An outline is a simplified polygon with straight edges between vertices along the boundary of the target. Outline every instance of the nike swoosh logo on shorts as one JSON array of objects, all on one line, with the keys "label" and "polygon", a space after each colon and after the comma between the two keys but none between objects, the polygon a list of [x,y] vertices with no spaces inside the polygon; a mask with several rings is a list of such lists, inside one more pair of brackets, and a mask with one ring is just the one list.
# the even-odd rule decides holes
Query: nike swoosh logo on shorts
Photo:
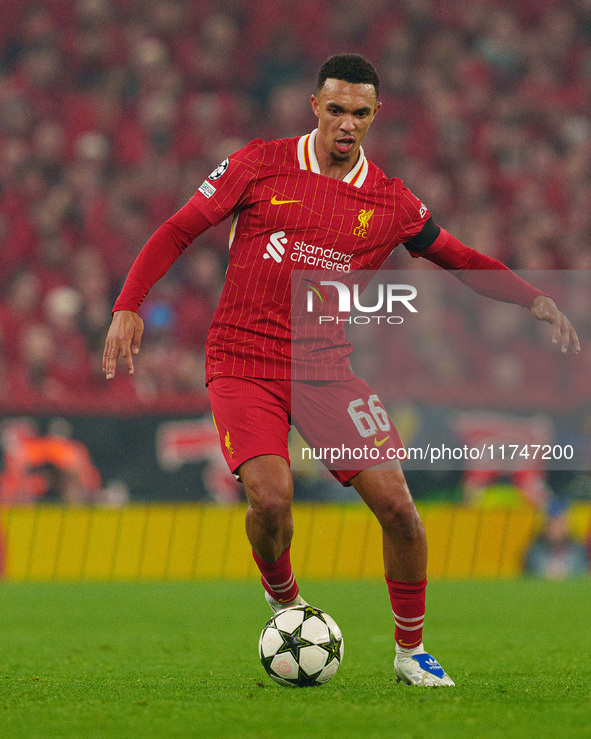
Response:
[{"label": "nike swoosh logo on shorts", "polygon": [[272,196],[274,197],[271,200],[271,204],[274,205],[279,205],[291,203],[298,203],[302,201],[298,200],[278,200],[276,196]]},{"label": "nike swoosh logo on shorts", "polygon": [[374,436],[374,443],[376,447],[378,447],[385,443],[389,438],[389,435],[384,438],[378,441]]}]

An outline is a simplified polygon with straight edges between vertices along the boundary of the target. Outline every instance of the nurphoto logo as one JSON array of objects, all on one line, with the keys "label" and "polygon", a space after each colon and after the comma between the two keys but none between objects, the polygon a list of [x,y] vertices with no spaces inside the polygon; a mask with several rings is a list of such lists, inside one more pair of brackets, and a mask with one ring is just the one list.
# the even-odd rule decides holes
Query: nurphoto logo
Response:
[{"label": "nurphoto logo", "polygon": [[[336,280],[324,280],[317,284],[306,278],[305,282],[308,288],[306,305],[308,313],[315,313],[318,307],[322,310],[327,310],[330,297],[324,288],[336,288],[337,294],[331,293],[332,299],[337,298],[336,315],[319,315],[318,323],[327,323],[331,322],[342,323],[366,324],[373,320],[379,323],[383,321],[390,324],[400,324],[404,322],[403,316],[393,314],[395,308],[405,307],[407,311],[414,313],[418,312],[412,302],[417,296],[417,290],[414,286],[407,284],[378,284],[377,289],[377,296],[373,298],[374,305],[362,305],[360,298],[363,291],[358,284],[350,286]],[[348,316],[353,308],[364,315]],[[341,318],[340,314],[347,314]]]}]

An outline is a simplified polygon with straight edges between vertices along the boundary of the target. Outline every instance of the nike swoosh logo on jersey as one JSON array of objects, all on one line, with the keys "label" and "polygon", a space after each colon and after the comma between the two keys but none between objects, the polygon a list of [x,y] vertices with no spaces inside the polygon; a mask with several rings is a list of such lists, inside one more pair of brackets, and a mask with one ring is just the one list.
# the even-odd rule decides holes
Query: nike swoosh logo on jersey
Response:
[{"label": "nike swoosh logo on jersey", "polygon": [[272,196],[274,197],[271,200],[271,204],[274,205],[279,205],[291,203],[297,203],[302,202],[299,200],[290,200],[292,199],[284,200],[278,200],[276,196]]},{"label": "nike swoosh logo on jersey", "polygon": [[389,435],[384,438],[378,441],[374,436],[374,443],[376,447],[378,447],[385,443],[389,438]]}]

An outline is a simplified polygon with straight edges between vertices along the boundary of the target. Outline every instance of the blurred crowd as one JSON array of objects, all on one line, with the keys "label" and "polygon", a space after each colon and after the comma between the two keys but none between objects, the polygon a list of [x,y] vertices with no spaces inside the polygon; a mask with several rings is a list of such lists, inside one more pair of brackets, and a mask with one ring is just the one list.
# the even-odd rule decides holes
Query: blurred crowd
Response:
[{"label": "blurred crowd", "polygon": [[[203,343],[223,279],[227,250],[227,228],[210,229],[153,290],[142,311],[147,333],[134,379],[122,372],[108,386],[102,378],[100,358],[113,304],[132,261],[155,228],[186,202],[207,175],[227,155],[255,137],[272,138],[303,134],[316,125],[308,103],[319,65],[332,53],[357,50],[379,67],[383,106],[365,145],[366,152],[389,176],[399,176],[427,203],[437,221],[463,241],[517,269],[589,270],[591,261],[591,0],[474,1],[466,4],[450,0],[298,0],[76,0],[3,0],[0,33],[0,394],[2,410],[66,410],[115,413],[194,409],[204,405]],[[414,269],[417,262],[404,254],[392,257],[391,266]],[[425,352],[436,351],[426,334]],[[434,366],[445,371],[444,353]]]}]

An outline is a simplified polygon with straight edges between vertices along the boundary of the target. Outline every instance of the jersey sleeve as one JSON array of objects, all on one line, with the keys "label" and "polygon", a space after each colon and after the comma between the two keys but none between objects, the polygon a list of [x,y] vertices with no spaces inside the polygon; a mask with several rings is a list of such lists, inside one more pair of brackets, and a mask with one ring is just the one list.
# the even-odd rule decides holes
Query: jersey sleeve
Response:
[{"label": "jersey sleeve", "polygon": [[466,246],[455,237],[442,228],[440,235],[431,246],[419,254],[438,266],[451,271],[462,282],[478,293],[502,302],[514,303],[530,309],[538,296],[550,296],[526,282],[501,262]]},{"label": "jersey sleeve", "polygon": [[137,311],[152,286],[163,276],[182,253],[198,236],[209,228],[210,224],[206,217],[189,202],[162,225],[158,229],[147,242],[134,262],[112,312],[123,310]]},{"label": "jersey sleeve", "polygon": [[205,180],[189,201],[207,218],[212,225],[217,225],[232,213],[246,206],[248,191],[256,180],[261,158],[261,149],[264,142],[260,139],[256,139],[224,160]]},{"label": "jersey sleeve", "polygon": [[396,211],[398,214],[398,243],[406,243],[422,231],[431,216],[430,212],[423,202],[414,195],[408,188],[401,184],[396,193]]}]

